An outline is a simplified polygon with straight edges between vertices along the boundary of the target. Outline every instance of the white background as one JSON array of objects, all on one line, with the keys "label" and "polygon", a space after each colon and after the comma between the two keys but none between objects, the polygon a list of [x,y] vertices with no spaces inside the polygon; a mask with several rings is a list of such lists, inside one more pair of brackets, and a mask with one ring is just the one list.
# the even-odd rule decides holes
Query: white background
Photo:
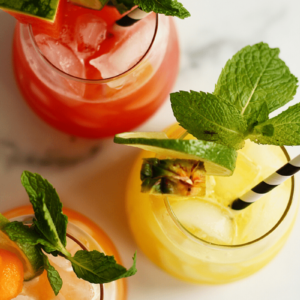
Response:
[{"label": "white background", "polygon": [[[20,182],[20,174],[25,169],[42,174],[56,187],[64,205],[77,210],[88,216],[102,227],[114,241],[126,266],[130,266],[132,254],[137,248],[129,230],[124,212],[124,192],[128,173],[138,150],[113,144],[111,139],[100,141],[88,141],[70,137],[51,128],[38,119],[24,103],[16,87],[12,73],[11,54],[14,19],[0,11],[0,212],[29,202]],[[213,0],[207,1],[181,0],[192,14],[191,18],[184,20],[176,20],[181,44],[181,70],[174,91],[191,89],[212,92],[219,74],[227,59],[244,46],[262,41],[267,42],[272,47],[280,47],[281,57],[290,68],[292,73],[300,78],[300,0],[254,0],[250,1],[232,0]],[[293,231],[285,247],[271,263],[253,276],[235,283],[217,286],[197,285],[182,282],[166,274],[154,265],[138,250],[138,273],[128,280],[129,292],[128,299],[133,300],[179,300],[256,299],[276,300],[287,299],[292,300],[300,299],[300,218],[298,217]],[[175,121],[168,99],[157,114],[136,130],[158,131]],[[299,92],[292,103],[299,102],[300,96]],[[293,157],[298,150],[294,148],[291,152]]]}]

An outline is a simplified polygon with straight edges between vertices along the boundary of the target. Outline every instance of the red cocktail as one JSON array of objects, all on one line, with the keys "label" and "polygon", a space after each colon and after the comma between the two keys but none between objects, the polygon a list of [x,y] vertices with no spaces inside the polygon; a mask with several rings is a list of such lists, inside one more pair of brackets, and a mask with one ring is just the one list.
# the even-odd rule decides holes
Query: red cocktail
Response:
[{"label": "red cocktail", "polygon": [[154,113],[167,97],[178,73],[179,50],[176,32],[172,19],[163,15],[157,15],[153,13],[129,28],[119,30],[115,29],[114,24],[121,16],[114,7],[105,6],[101,11],[97,11],[84,8],[67,3],[65,9],[64,22],[60,37],[56,40],[43,32],[34,30],[29,26],[18,23],[16,28],[14,42],[14,66],[16,78],[24,98],[36,113],[47,122],[58,129],[73,135],[91,138],[96,138],[110,136],[122,131],[127,131],[139,125]]}]

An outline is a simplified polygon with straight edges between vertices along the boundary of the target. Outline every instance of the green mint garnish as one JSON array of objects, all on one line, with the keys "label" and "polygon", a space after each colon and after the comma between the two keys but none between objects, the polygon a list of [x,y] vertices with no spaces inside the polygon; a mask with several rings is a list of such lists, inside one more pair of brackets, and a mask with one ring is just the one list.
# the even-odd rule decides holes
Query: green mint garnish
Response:
[{"label": "green mint garnish", "polygon": [[33,207],[35,215],[34,224],[37,228],[46,238],[49,242],[61,248],[66,247],[66,237],[67,217],[62,212],[62,204],[56,191],[50,183],[39,175],[37,174],[33,174],[27,171],[24,171],[21,177],[21,181],[29,197],[31,203]]},{"label": "green mint garnish", "polygon": [[282,145],[300,145],[300,105],[299,103],[295,105],[288,108],[288,109],[277,116],[266,121],[260,124],[255,127],[253,133],[248,136],[253,141],[257,143],[263,144]]},{"label": "green mint garnish", "polygon": [[299,105],[295,105],[276,117],[269,120],[269,114],[292,100],[297,90],[297,78],[291,74],[288,67],[279,57],[279,49],[273,49],[263,42],[255,45],[246,47],[241,50],[230,59],[222,71],[215,88],[213,95],[200,92],[179,92],[171,94],[172,108],[177,121],[190,133],[199,139],[216,142],[237,149],[243,148],[244,140],[249,138],[256,143],[279,145],[300,145],[299,131],[299,121],[300,116]]},{"label": "green mint garnish", "polygon": [[188,130],[189,133],[201,140],[213,141],[222,144],[238,149],[243,147],[244,143],[244,132],[248,129],[245,121],[235,106],[229,102],[225,101],[214,95],[208,93],[191,91],[190,93],[182,91],[180,92],[171,94],[171,100],[173,112],[181,126]]},{"label": "green mint garnish", "polygon": [[245,47],[232,57],[226,64],[222,71],[215,88],[214,94],[222,99],[226,100],[234,104],[242,116],[247,120],[260,108],[263,102],[266,102],[269,112],[270,113],[289,102],[296,93],[298,79],[291,74],[289,69],[283,61],[279,57],[280,50],[277,48],[272,49],[266,43],[260,43],[255,45]]},{"label": "green mint garnish", "polygon": [[[113,256],[108,256],[97,251],[77,251],[73,258],[66,248],[66,229],[68,220],[62,211],[62,204],[53,186],[45,179],[38,174],[34,174],[27,171],[23,171],[21,178],[22,183],[28,194],[36,216],[33,220],[33,224],[30,228],[24,225],[20,222],[10,222],[0,214],[0,221],[3,226],[1,230],[5,232],[11,240],[17,242],[18,245],[29,247],[33,247],[35,251],[33,254],[35,259],[38,255],[43,260],[42,265],[47,272],[48,279],[53,290],[56,296],[62,287],[62,281],[59,274],[49,262],[47,256],[43,254],[40,248],[49,253],[55,256],[59,255],[63,256],[72,263],[73,269],[77,276],[92,283],[105,283],[122,278],[132,276],[137,272],[136,267],[136,254],[133,258],[133,265],[128,271],[121,265],[117,264]],[[25,254],[30,255],[31,251]]]},{"label": "green mint garnish", "polygon": [[92,283],[107,283],[121,278],[128,277],[133,275],[137,272],[136,267],[136,254],[134,254],[133,261],[133,265],[128,271],[121,265],[117,264],[113,256],[108,256],[95,250],[90,252],[82,250],[78,250],[73,258],[68,258],[71,262],[75,272],[78,277],[83,279]]},{"label": "green mint garnish", "polygon": [[47,277],[52,288],[56,296],[59,292],[62,287],[63,282],[59,274],[56,270],[50,263],[47,256],[45,254],[43,257],[44,261],[44,265],[45,269],[47,272]]},{"label": "green mint garnish", "polygon": [[181,3],[176,0],[121,0],[112,0],[112,2],[117,9],[122,13],[123,13],[129,10],[133,7],[137,5],[141,9],[146,12],[150,12],[152,11],[156,13],[163,14],[170,16],[175,16],[183,19],[190,16],[190,13],[185,9]]}]

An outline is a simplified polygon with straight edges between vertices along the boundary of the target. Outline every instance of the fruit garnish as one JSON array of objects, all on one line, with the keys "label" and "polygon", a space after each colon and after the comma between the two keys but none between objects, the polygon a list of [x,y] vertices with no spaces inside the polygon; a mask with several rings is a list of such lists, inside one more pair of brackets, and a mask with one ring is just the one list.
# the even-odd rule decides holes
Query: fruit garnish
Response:
[{"label": "fruit garnish", "polygon": [[230,176],[234,170],[237,154],[235,150],[217,143],[198,140],[169,139],[165,133],[161,132],[131,132],[127,133],[117,134],[114,139],[114,143],[123,144],[136,147],[162,155],[169,158],[193,160],[202,161],[204,164],[204,168],[208,175]]},{"label": "fruit garnish", "polygon": [[[18,222],[7,222],[4,226],[0,228],[0,248],[5,249],[15,254],[23,264],[24,272],[24,281],[30,280],[38,276],[43,272],[44,268],[43,257],[40,248],[35,245],[31,245],[26,242],[23,238],[23,236],[27,236],[29,238],[34,234],[33,230],[26,226]],[[0,213],[0,219],[4,218]]]},{"label": "fruit garnish", "polygon": [[190,13],[185,9],[181,3],[176,0],[159,0],[161,1],[153,0],[112,0],[113,5],[118,9],[121,14],[131,9],[135,6],[138,6],[142,10],[146,12],[150,12],[152,11],[156,13],[163,14],[170,16],[175,16],[183,19],[190,16]]},{"label": "fruit garnish", "polygon": [[10,300],[18,295],[22,291],[23,283],[23,265],[18,256],[11,252],[0,248],[0,300]]},{"label": "fruit garnish", "polygon": [[[207,175],[232,175],[235,167],[235,162],[237,155],[235,151],[243,147],[246,139],[262,144],[279,145],[300,145],[300,103],[292,106],[277,116],[269,119],[269,114],[292,100],[296,92],[298,79],[290,71],[286,65],[279,57],[279,49],[273,49],[263,42],[255,45],[244,47],[227,62],[218,80],[213,94],[193,91],[188,92],[182,91],[171,94],[171,102],[174,115],[181,126],[186,130],[186,134],[192,135],[197,140],[170,139],[163,133],[123,133],[116,135],[114,141],[118,143],[141,148],[156,153],[158,159],[162,155],[176,159],[199,160],[204,162],[204,168]],[[171,179],[166,175],[155,181],[151,174],[142,185],[142,191],[151,192],[182,194],[181,189],[182,181]],[[163,165],[165,161],[152,161],[152,166]],[[142,177],[145,168],[151,169],[149,164],[144,164],[141,171]]]},{"label": "fruit garnish", "polygon": [[204,196],[206,191],[205,185],[206,179],[206,174],[203,162],[193,160],[167,159],[147,158],[143,160],[143,164],[141,169],[142,191],[143,192],[163,194],[175,194],[183,196]]},{"label": "fruit garnish", "polygon": [[15,1],[7,0],[2,0],[0,3],[0,8],[8,13],[14,17],[20,22],[24,24],[31,24],[34,30],[40,32],[45,33],[53,37],[58,37],[62,26],[62,20],[64,12],[64,7],[66,3],[66,0],[52,0],[46,1],[36,0],[38,1],[20,0]]},{"label": "fruit garnish", "polygon": [[[136,254],[134,254],[132,267],[127,270],[122,266],[117,264],[113,256],[108,256],[103,253],[94,250],[92,251],[78,250],[73,257],[66,249],[66,230],[68,219],[62,212],[62,204],[56,191],[50,183],[39,175],[24,171],[21,177],[21,181],[27,192],[35,214],[33,221],[33,225],[29,227],[20,222],[10,222],[5,224],[2,228],[2,239],[0,239],[0,248],[4,248],[13,245],[11,248],[20,253],[24,252],[30,264],[33,264],[30,254],[23,249],[26,247],[37,247],[40,253],[42,262],[42,266],[47,272],[48,279],[56,296],[59,292],[63,283],[59,274],[50,263],[47,256],[41,250],[47,253],[55,256],[59,255],[64,257],[71,262],[74,271],[77,277],[96,284],[110,282],[122,278],[131,276],[136,273]],[[38,256],[34,256],[34,260]]]}]

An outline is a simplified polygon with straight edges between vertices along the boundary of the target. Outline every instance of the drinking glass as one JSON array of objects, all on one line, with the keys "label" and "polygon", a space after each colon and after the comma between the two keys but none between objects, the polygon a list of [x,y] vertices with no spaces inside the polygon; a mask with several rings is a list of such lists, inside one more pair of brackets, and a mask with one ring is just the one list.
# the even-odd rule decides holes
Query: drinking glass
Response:
[{"label": "drinking glass", "polygon": [[[91,300],[122,300],[126,299],[126,286],[125,279],[122,279],[108,283],[97,285],[92,285],[82,280],[78,284],[78,279],[73,271],[70,272],[70,266],[66,266],[66,260],[63,262],[57,262],[57,258],[53,258],[53,263],[63,270],[63,286],[60,293],[55,297],[49,285],[43,282],[47,280],[45,272],[39,277],[24,283],[24,287],[22,293],[14,299],[24,299],[21,297],[35,295],[35,299],[48,300],[65,299],[80,300],[84,299]],[[96,250],[104,253],[107,255],[113,255],[118,263],[120,263],[120,257],[115,247],[107,235],[93,222],[82,214],[65,207],[63,211],[68,217],[69,222],[67,228],[67,248],[71,253],[78,250]],[[22,206],[2,214],[12,221],[21,221],[25,224],[30,224],[33,217],[33,209],[29,206]],[[92,287],[94,291],[94,296],[90,299],[86,296],[91,294],[90,290]],[[41,290],[40,296],[37,296],[39,290]],[[53,257],[50,257],[50,262]]]},{"label": "drinking glass", "polygon": [[[237,195],[241,195],[290,160],[289,156],[285,148],[257,145],[249,142],[238,156],[237,165],[234,175],[225,179],[214,177],[215,184],[213,192],[216,196],[194,197],[178,197],[170,195],[160,195],[140,193],[141,183],[139,175],[143,158],[156,156],[152,153],[143,151],[139,156],[130,174],[126,193],[127,207],[127,213],[131,229],[137,244],[152,261],[171,275],[190,282],[216,284],[231,282],[253,274],[274,258],[286,241],[294,223],[299,203],[298,193],[295,189],[294,177],[288,180],[243,211],[236,212],[227,207]],[[168,137],[179,138],[185,131],[176,124],[167,130]],[[222,206],[213,199],[218,196],[224,202]],[[273,160],[272,166],[268,166],[265,161]],[[199,223],[203,228],[195,227]],[[207,187],[211,180],[207,179]]]},{"label": "drinking glass", "polygon": [[[148,29],[147,46],[140,55],[138,61],[116,74],[111,72],[128,61],[131,56],[135,55],[131,49],[140,49],[142,41],[136,40],[132,42],[134,46],[125,49],[121,48],[108,59],[110,63],[103,72],[101,77],[94,74],[97,70],[85,62],[83,69],[78,65],[85,55],[85,49],[69,61],[57,62],[64,67],[59,67],[53,61],[60,59],[61,52],[70,53],[70,57],[74,55],[73,46],[71,42],[60,51],[55,48],[46,55],[42,50],[38,43],[30,25],[17,23],[14,37],[13,54],[14,71],[17,83],[24,98],[29,105],[41,118],[52,126],[69,134],[87,138],[101,138],[111,136],[119,132],[128,131],[142,123],[156,111],[167,97],[175,81],[178,72],[179,58],[179,50],[177,34],[172,18],[152,13],[139,23],[147,19]],[[105,6],[100,12],[75,6],[69,3],[70,9],[83,10],[88,18],[102,17],[107,19],[111,15],[115,18],[121,17],[114,7]],[[126,29],[116,33],[126,35]],[[49,44],[47,37],[43,36],[45,43]],[[76,51],[83,45],[76,45]],[[86,48],[90,47],[89,43]]]}]

